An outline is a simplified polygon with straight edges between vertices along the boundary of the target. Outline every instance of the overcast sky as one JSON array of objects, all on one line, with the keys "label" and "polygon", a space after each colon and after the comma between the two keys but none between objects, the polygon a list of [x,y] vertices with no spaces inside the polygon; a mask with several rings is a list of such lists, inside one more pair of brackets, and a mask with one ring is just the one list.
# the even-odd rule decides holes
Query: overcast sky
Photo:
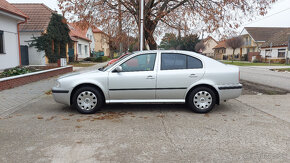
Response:
[{"label": "overcast sky", "polygon": [[[257,17],[256,20],[255,20],[251,22],[246,22],[245,21],[244,26],[258,27],[290,27],[290,23],[289,19],[290,15],[290,0],[277,0],[279,1],[275,3],[269,11],[267,15],[263,17],[261,16]],[[57,0],[7,0],[8,2],[13,3],[43,3],[45,4],[52,9],[55,10],[59,11],[57,4],[58,3]]]}]

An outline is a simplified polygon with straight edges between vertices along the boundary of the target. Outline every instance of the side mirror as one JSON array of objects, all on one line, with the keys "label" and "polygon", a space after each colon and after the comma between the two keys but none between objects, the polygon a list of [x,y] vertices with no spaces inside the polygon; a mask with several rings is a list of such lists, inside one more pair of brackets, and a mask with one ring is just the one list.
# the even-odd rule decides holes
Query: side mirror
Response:
[{"label": "side mirror", "polygon": [[120,66],[116,67],[115,71],[116,70],[118,72],[122,72],[122,68],[123,67]]}]

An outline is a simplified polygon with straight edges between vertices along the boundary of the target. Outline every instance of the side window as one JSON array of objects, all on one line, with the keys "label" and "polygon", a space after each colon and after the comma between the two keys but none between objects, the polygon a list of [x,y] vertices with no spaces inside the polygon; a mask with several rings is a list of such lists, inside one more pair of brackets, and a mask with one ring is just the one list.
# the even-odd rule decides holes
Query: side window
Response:
[{"label": "side window", "polygon": [[156,54],[141,54],[143,55],[139,55],[132,58],[120,65],[122,68],[124,73],[125,72],[142,71],[153,71],[154,69],[155,62],[156,56]]},{"label": "side window", "polygon": [[186,69],[186,55],[176,54],[168,54],[164,53],[166,54],[162,54],[161,59],[162,60],[161,65],[161,70],[167,70],[182,69]]},{"label": "side window", "polygon": [[201,68],[203,67],[202,63],[199,59],[189,56],[181,54],[169,54],[163,53],[161,57],[161,70],[169,70],[186,69],[194,69]]},{"label": "side window", "polygon": [[0,53],[4,53],[4,44],[3,31],[0,30]]},{"label": "side window", "polygon": [[187,56],[187,65],[188,67],[186,68],[190,69],[194,69],[203,68],[202,62],[198,59],[190,56]]}]

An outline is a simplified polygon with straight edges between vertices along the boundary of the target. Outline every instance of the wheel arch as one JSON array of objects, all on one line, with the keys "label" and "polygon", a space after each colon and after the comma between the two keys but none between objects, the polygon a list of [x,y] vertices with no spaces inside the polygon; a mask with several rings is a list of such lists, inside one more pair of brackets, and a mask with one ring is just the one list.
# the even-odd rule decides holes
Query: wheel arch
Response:
[{"label": "wheel arch", "polygon": [[79,88],[84,87],[92,87],[98,90],[102,95],[105,102],[106,98],[106,97],[102,89],[98,86],[94,84],[90,83],[82,83],[77,85],[73,88],[73,89],[70,96],[70,105],[72,105],[72,99],[74,95],[74,94]]},{"label": "wheel arch", "polygon": [[206,87],[214,91],[215,94],[217,99],[216,101],[216,105],[217,103],[219,106],[220,102],[220,96],[216,88],[213,86],[209,84],[198,84],[194,86],[187,92],[185,99],[187,102],[190,93],[195,89],[198,87]]}]

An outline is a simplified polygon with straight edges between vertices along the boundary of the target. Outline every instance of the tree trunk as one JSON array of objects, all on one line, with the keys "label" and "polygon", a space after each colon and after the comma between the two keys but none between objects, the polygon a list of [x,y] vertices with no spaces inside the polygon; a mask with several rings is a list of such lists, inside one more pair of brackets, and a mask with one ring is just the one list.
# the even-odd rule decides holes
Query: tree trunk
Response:
[{"label": "tree trunk", "polygon": [[154,38],[153,34],[155,30],[156,26],[156,24],[152,23],[154,22],[149,20],[149,19],[146,19],[144,23],[144,35],[147,42],[149,46],[150,50],[157,50],[157,44]]},{"label": "tree trunk", "polygon": [[232,60],[232,62],[233,64],[234,56],[235,49],[233,49]]}]

